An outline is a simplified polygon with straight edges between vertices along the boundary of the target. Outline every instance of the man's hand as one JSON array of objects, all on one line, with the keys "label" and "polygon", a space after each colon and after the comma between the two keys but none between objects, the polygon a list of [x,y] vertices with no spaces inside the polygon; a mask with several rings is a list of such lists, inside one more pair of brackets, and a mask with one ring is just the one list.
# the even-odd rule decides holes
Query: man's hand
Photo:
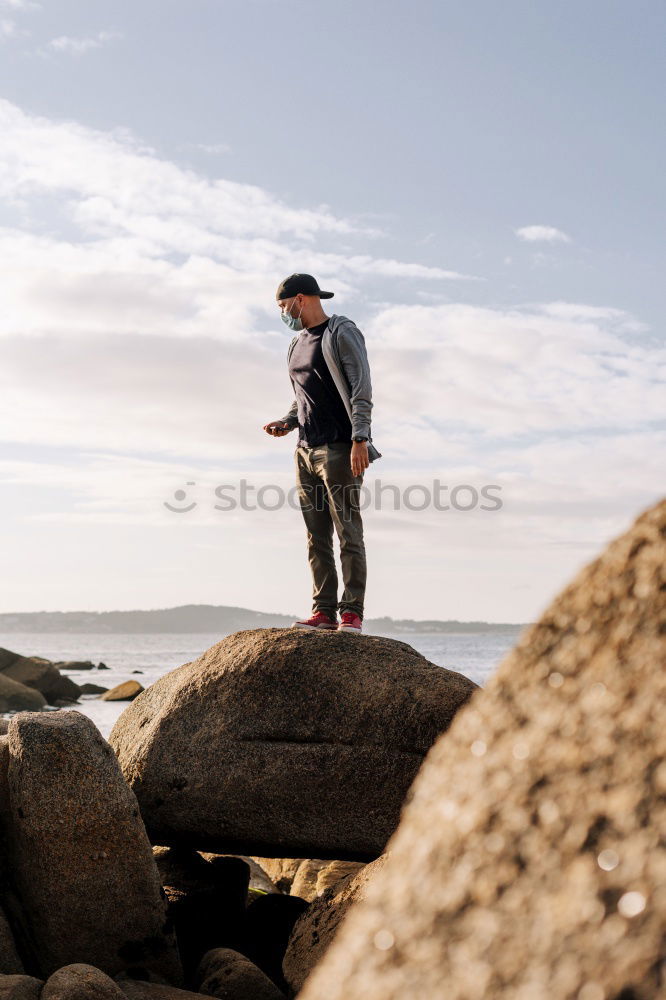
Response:
[{"label": "man's hand", "polygon": [[272,436],[280,437],[288,433],[292,428],[286,422],[279,420],[275,420],[263,426],[263,429]]},{"label": "man's hand", "polygon": [[369,465],[368,447],[367,442],[359,442],[353,441],[351,451],[351,465],[352,475],[357,476],[361,474]]}]

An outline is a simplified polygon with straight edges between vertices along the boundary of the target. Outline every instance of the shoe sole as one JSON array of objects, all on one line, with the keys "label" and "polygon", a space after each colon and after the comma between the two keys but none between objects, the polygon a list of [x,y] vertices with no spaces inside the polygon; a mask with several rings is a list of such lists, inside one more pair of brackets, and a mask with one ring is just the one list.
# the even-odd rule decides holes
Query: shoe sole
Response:
[{"label": "shoe sole", "polygon": [[339,625],[337,630],[345,632],[353,632],[359,634],[363,634],[362,629],[356,627],[344,625]]},{"label": "shoe sole", "polygon": [[295,623],[290,627],[294,628],[298,628],[310,630],[326,630],[335,631],[338,627],[334,625],[312,625]]}]

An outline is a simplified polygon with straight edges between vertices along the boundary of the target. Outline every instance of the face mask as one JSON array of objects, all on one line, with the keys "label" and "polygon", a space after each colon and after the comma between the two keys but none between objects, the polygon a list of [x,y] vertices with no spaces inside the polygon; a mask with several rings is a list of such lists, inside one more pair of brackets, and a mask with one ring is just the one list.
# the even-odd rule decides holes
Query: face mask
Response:
[{"label": "face mask", "polygon": [[303,328],[303,324],[300,318],[302,311],[302,306],[297,318],[293,316],[285,310],[287,309],[281,311],[281,320],[291,329],[295,331],[301,331]]}]

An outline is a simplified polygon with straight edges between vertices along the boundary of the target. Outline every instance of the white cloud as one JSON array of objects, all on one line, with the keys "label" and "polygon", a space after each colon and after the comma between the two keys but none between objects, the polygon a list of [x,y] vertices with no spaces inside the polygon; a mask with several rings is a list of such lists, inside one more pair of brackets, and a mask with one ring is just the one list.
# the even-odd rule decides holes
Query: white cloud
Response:
[{"label": "white cloud", "polygon": [[317,248],[317,242],[365,237],[366,231],[352,220],[337,217],[327,208],[293,208],[257,186],[217,179],[211,180],[160,158],[124,130],[104,134],[69,122],[55,122],[25,114],[7,101],[0,101],[0,126],[3,132],[4,157],[0,169],[0,195],[17,213],[21,224],[0,229],[0,257],[8,287],[0,320],[0,334],[109,334],[135,331],[245,340],[258,310],[272,317],[275,287],[282,276],[294,270],[315,271],[323,282],[335,281],[338,292],[345,292],[368,275],[436,281],[467,277],[451,270],[355,253],[327,252]]},{"label": "white cloud", "polygon": [[16,36],[18,31],[16,23],[13,19],[5,18],[0,18],[0,42]]},{"label": "white cloud", "polygon": [[[292,398],[284,355],[290,334],[279,323],[273,297],[278,280],[295,269],[310,271],[336,292],[331,311],[346,311],[345,301],[369,279],[416,280],[418,294],[455,279],[471,290],[479,279],[450,268],[374,256],[366,251],[368,231],[355,220],[338,216],[329,206],[293,207],[257,186],[206,177],[163,158],[122,129],[108,134],[27,114],[2,100],[0,118],[5,153],[0,164],[0,195],[16,219],[0,230],[3,308],[0,314],[0,429],[20,457],[0,462],[0,477],[17,501],[16,518],[62,524],[163,525],[162,500],[183,480],[194,478],[204,489],[232,474],[292,485],[295,435],[279,441],[268,438],[261,425],[286,413]],[[373,531],[405,560],[410,556],[437,583],[436,553],[459,553],[451,565],[464,576],[475,559],[509,574],[519,552],[524,579],[531,579],[531,549],[539,553],[538,579],[550,587],[555,572],[565,580],[580,552],[600,544],[660,490],[666,446],[661,421],[666,352],[641,335],[647,327],[625,311],[604,305],[559,301],[490,308],[467,302],[434,302],[421,305],[366,304],[365,332],[375,388],[373,435],[383,455],[367,477],[403,484],[433,480],[503,484],[505,509],[493,518],[443,518],[434,511],[373,514]],[[235,544],[274,552],[276,521],[266,513],[234,521]],[[32,489],[40,496],[57,489],[63,500],[46,510],[25,509],[22,502]],[[280,523],[300,539],[303,526],[290,510]],[[480,566],[469,586],[470,602],[476,601]],[[215,525],[216,514],[208,508],[199,523]],[[30,448],[55,458],[27,460]]]},{"label": "white cloud", "polygon": [[82,54],[91,50],[100,48],[109,42],[119,39],[123,37],[121,33],[114,31],[103,30],[92,36],[82,37],[76,37],[64,35],[51,39],[47,44],[47,48],[61,52],[70,52],[76,54]]},{"label": "white cloud", "polygon": [[564,232],[552,226],[540,225],[530,225],[514,230],[515,234],[521,239],[528,242],[563,242],[567,243],[571,242],[571,238]]}]

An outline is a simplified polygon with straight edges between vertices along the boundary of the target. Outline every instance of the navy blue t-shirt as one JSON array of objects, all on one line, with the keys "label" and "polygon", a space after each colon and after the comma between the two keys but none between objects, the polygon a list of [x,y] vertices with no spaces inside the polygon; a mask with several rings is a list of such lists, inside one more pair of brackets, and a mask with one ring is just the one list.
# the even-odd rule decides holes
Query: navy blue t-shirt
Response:
[{"label": "navy blue t-shirt", "polygon": [[322,336],[328,324],[327,320],[316,326],[302,330],[290,356],[289,371],[297,403],[299,429],[298,446],[314,447],[339,441],[351,442],[352,430],[350,418],[324,358],[322,350]]}]

